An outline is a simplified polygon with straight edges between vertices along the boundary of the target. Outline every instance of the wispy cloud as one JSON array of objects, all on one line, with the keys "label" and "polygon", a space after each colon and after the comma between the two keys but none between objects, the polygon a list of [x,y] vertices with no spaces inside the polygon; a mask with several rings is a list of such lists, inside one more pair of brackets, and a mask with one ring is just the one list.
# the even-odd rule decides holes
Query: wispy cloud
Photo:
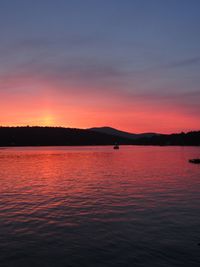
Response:
[{"label": "wispy cloud", "polygon": [[195,56],[197,57],[194,57],[178,60],[171,62],[170,63],[161,65],[160,68],[165,69],[171,69],[181,67],[185,67],[195,65],[200,63],[200,56]]}]

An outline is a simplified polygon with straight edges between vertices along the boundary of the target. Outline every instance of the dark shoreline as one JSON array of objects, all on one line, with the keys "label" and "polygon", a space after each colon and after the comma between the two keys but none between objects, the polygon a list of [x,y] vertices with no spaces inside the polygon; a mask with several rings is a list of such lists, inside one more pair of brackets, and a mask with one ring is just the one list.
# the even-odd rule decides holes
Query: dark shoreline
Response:
[{"label": "dark shoreline", "polygon": [[98,146],[106,145],[105,146],[113,145],[116,143],[120,145],[128,145],[151,146],[200,146],[200,131],[195,131],[186,133],[168,134],[161,134],[148,137],[137,138],[133,139],[120,136],[89,130],[71,128],[53,127],[0,127],[0,147],[14,147],[25,146],[23,147],[31,146],[35,147],[44,146]]}]

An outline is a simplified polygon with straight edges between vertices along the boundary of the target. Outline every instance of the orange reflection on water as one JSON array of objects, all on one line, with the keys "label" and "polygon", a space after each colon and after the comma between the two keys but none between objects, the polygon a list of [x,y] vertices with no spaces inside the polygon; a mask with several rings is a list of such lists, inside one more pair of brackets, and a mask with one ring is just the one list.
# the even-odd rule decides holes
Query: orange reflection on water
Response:
[{"label": "orange reflection on water", "polygon": [[[4,150],[0,150],[0,161],[1,195],[5,195],[8,205],[17,205],[22,208],[23,214],[35,212],[46,209],[49,211],[53,208],[61,206],[66,207],[86,208],[99,205],[106,209],[101,211],[102,213],[115,206],[140,205],[141,209],[155,206],[159,206],[163,199],[169,201],[188,191],[188,188],[195,191],[195,186],[197,182],[198,172],[197,168],[188,164],[187,159],[193,155],[199,148],[180,148],[168,147],[164,148],[156,147],[121,147],[120,151],[115,151],[110,147],[86,147],[66,148],[62,147],[58,148],[20,148]],[[159,201],[156,196],[167,196]]]}]

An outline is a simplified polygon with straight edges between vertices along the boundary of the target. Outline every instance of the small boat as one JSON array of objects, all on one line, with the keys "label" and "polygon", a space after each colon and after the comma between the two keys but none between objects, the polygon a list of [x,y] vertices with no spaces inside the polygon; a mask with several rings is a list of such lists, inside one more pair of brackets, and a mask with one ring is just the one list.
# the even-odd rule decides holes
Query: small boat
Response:
[{"label": "small boat", "polygon": [[119,145],[116,143],[113,148],[114,149],[119,149]]},{"label": "small boat", "polygon": [[190,159],[189,162],[192,163],[196,164],[200,164],[200,159],[196,158],[197,159]]}]

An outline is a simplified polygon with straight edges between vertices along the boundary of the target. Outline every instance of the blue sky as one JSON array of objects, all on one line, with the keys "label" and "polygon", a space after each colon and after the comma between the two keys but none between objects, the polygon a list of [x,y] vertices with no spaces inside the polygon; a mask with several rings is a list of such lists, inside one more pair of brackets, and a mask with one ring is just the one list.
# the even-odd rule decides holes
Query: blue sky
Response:
[{"label": "blue sky", "polygon": [[[0,124],[13,124],[17,123],[13,118],[15,110],[9,113],[9,105],[13,100],[11,96],[16,95],[16,106],[21,105],[21,99],[29,101],[31,95],[34,100],[48,98],[53,107],[61,107],[53,123],[57,121],[66,127],[73,118],[69,119],[64,116],[65,111],[64,106],[71,106],[76,110],[76,103],[84,109],[88,109],[88,113],[85,117],[77,116],[73,123],[80,127],[94,126],[92,121],[83,120],[90,112],[94,112],[98,120],[100,112],[105,111],[101,117],[100,123],[107,124],[133,131],[153,130],[168,131],[196,129],[200,127],[199,115],[200,107],[200,26],[200,0],[131,0],[106,0],[72,0],[31,0],[0,0],[0,31],[1,35],[0,48],[0,94],[3,111],[9,116],[0,118]],[[31,121],[25,119],[24,123],[37,123],[31,110],[25,107],[23,111],[32,116]],[[169,121],[171,115],[171,124],[158,126],[159,121]],[[107,118],[106,113],[112,112],[113,120]],[[186,123],[177,125],[178,118]],[[138,123],[137,117],[143,119],[144,123]],[[152,124],[146,123],[150,118],[151,113]],[[177,117],[173,124],[173,117]],[[159,112],[161,117],[156,117]]]}]

